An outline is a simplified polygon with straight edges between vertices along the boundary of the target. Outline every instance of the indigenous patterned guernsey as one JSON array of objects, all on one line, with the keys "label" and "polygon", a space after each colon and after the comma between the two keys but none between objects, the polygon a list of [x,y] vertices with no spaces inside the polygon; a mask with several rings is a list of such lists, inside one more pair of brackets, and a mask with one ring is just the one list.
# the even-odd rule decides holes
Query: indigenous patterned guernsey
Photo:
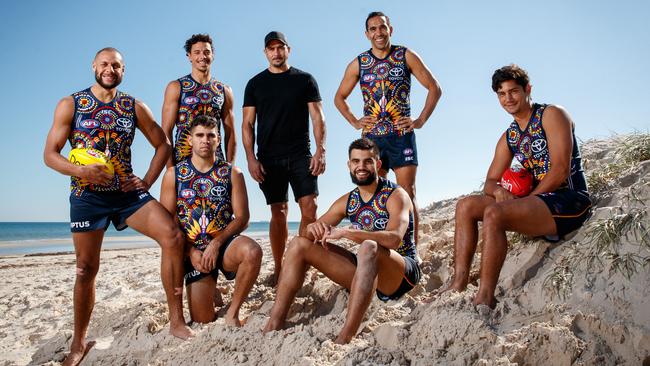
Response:
[{"label": "indigenous patterned guernsey", "polygon": [[193,166],[191,159],[187,158],[175,166],[177,201],[177,216],[186,238],[198,249],[203,251],[217,233],[222,230],[234,219],[231,198],[232,187],[231,178],[232,167],[228,162],[218,161],[207,173],[202,173]]},{"label": "indigenous patterned guernsey", "polygon": [[360,74],[360,86],[364,101],[364,116],[372,116],[377,118],[375,125],[369,129],[364,129],[363,136],[379,136],[394,135],[401,136],[405,134],[405,129],[399,129],[394,125],[400,117],[410,117],[410,101],[411,73],[406,63],[406,48],[402,46],[392,46],[391,50],[386,58],[380,59],[374,56],[370,49],[358,56]]},{"label": "indigenous patterned guernsey", "polygon": [[[346,212],[349,220],[355,228],[366,231],[378,231],[385,230],[389,218],[389,214],[386,208],[386,204],[391,194],[399,185],[380,177],[379,183],[373,196],[368,202],[364,202],[360,194],[359,187],[349,193]],[[405,234],[399,246],[396,250],[402,256],[416,259],[416,248],[414,238],[414,228],[412,212],[409,212],[409,223]]]},{"label": "indigenous patterned guernsey", "polygon": [[[222,141],[220,132],[222,121],[222,109],[225,101],[224,84],[213,78],[209,80],[207,84],[201,84],[197,82],[189,75],[178,79],[181,88],[179,100],[179,107],[177,119],[175,124],[176,129],[173,153],[174,163],[178,163],[191,155],[191,148],[188,141],[190,133],[189,127],[196,116],[201,115],[208,115],[217,119],[217,131],[221,142]],[[221,146],[216,151],[217,160],[224,160]]]},{"label": "indigenous patterned guernsey", "polygon": [[[522,131],[516,121],[513,121],[506,132],[506,138],[509,149],[520,164],[534,175],[535,185],[542,181],[551,167],[547,140],[545,134],[542,124],[542,116],[547,104],[534,104],[532,116],[524,130]],[[564,188],[568,188],[574,191],[580,191],[587,192],[587,184],[581,164],[581,158],[575,134],[572,127],[573,150],[571,160],[571,173],[567,180],[557,189]]]},{"label": "indigenous patterned guernsey", "polygon": [[71,132],[68,138],[72,148],[93,148],[106,154],[115,169],[115,174],[112,182],[105,186],[86,183],[79,177],[71,177],[71,193],[76,196],[80,196],[86,190],[93,192],[120,192],[120,186],[119,177],[126,177],[132,173],[131,158],[131,151],[130,147],[134,138],[137,120],[135,110],[135,98],[118,90],[114,99],[108,103],[104,103],[94,96],[90,88],[72,94],[75,106]]}]

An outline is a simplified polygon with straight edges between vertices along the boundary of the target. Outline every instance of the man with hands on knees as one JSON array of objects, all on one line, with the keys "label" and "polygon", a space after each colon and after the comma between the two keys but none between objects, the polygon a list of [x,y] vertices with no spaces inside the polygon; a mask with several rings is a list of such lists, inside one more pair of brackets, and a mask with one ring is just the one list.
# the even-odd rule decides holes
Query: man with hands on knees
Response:
[{"label": "man with hands on knees", "polygon": [[215,287],[219,271],[229,280],[236,279],[231,302],[225,314],[225,324],[240,327],[239,310],[248,295],[260,271],[262,254],[261,248],[253,239],[239,234],[248,227],[249,217],[248,201],[245,183],[241,170],[222,160],[217,160],[216,152],[220,145],[217,120],[212,116],[200,115],[191,123],[188,139],[192,154],[166,171],[162,184],[161,202],[169,212],[175,215],[186,240],[185,282],[191,319],[196,322],[205,323],[213,321],[216,315],[214,308]]},{"label": "man with hands on knees", "polygon": [[[420,275],[414,238],[412,205],[408,194],[399,186],[377,175],[381,162],[376,145],[369,139],[359,139],[350,144],[348,165],[351,179],[358,187],[337,199],[325,214],[316,221],[308,225],[305,234],[294,238],[289,245],[277,288],[277,296],[264,332],[282,329],[290,307],[297,292],[302,286],[308,266],[313,266],[332,280],[350,291],[345,323],[335,342],[341,344],[349,343],[356,333],[371,302],[373,291],[383,301],[398,299],[413,288],[418,283]],[[359,245],[357,255],[329,241],[343,238],[348,239]],[[346,216],[352,224],[352,228],[340,228],[336,227]]]}]

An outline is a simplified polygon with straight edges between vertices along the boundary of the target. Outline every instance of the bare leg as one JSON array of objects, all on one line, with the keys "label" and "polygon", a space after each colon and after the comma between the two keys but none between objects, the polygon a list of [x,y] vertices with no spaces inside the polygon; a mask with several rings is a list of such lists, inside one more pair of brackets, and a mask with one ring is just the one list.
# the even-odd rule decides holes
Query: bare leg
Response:
[{"label": "bare leg", "polygon": [[260,270],[262,257],[262,250],[258,244],[253,240],[245,236],[238,236],[230,245],[226,250],[224,254],[223,267],[225,271],[237,273],[232,300],[225,315],[225,324],[233,326],[240,327],[239,312],[244,301],[248,295],[256,280]]},{"label": "bare leg", "polygon": [[347,309],[347,316],[343,327],[334,343],[343,344],[349,343],[356,333],[371,302],[374,290],[378,286],[383,293],[390,294],[396,291],[402,282],[405,266],[404,259],[398,254],[379,245],[375,241],[366,240],[361,245],[357,255],[358,259],[357,268],[351,286],[350,296]]},{"label": "bare leg", "polygon": [[208,323],[214,321],[216,316],[213,302],[216,282],[211,275],[202,278],[186,287],[187,293],[189,310],[192,321],[200,323]]},{"label": "bare leg", "polygon": [[415,188],[416,178],[417,166],[413,165],[399,167],[394,169],[396,177],[397,184],[401,186],[408,194],[411,199],[413,208],[414,230],[414,237],[416,245],[419,243],[419,210],[416,198],[416,186]]},{"label": "bare leg", "polygon": [[491,204],[484,210],[483,225],[483,234],[484,242],[481,263],[481,273],[479,289],[474,300],[474,305],[483,304],[494,308],[495,302],[494,293],[500,272],[507,253],[507,243],[505,231],[514,231],[532,236],[549,235],[554,235],[557,230],[550,211],[546,205],[540,198],[534,196]]},{"label": "bare leg", "polygon": [[306,229],[307,225],[316,221],[317,203],[317,196],[314,194],[306,196],[298,198],[298,203],[301,213],[301,218],[299,230],[299,235],[304,236],[306,235]]},{"label": "bare leg", "polygon": [[315,244],[306,238],[297,236],[291,241],[277,288],[276,300],[271,311],[270,318],[263,331],[265,333],[269,331],[282,329],[292,303],[297,292],[302,286],[308,266],[312,264],[332,280],[350,290],[356,268],[352,254],[343,248],[333,245],[329,245],[329,250],[325,250],[320,244]]},{"label": "bare leg", "polygon": [[482,220],[484,211],[487,206],[496,202],[492,197],[484,195],[472,195],[459,200],[456,206],[455,216],[454,255],[454,273],[452,282],[445,291],[449,290],[461,292],[465,290],[468,284],[471,265],[476,249],[478,241],[478,222]]},{"label": "bare leg", "polygon": [[103,229],[89,232],[77,232],[72,234],[73,240],[75,246],[76,262],[76,278],[74,288],[73,300],[74,314],[74,331],[71,345],[70,352],[64,361],[63,365],[76,365],[80,363],[94,343],[85,340],[90,319],[94,307],[95,299],[95,279],[99,268],[101,244],[103,239],[104,233]]},{"label": "bare leg", "polygon": [[282,261],[288,236],[288,225],[287,223],[288,207],[287,201],[280,203],[275,203],[270,205],[272,215],[269,226],[270,226],[269,233],[272,252],[274,263],[274,286],[277,282],[282,268]]},{"label": "bare leg", "polygon": [[193,332],[185,323],[182,307],[183,279],[184,238],[177,225],[167,211],[156,201],[150,201],[129,217],[126,221],[129,226],[141,233],[157,241],[162,250],[161,261],[161,271],[162,283],[165,291],[169,309],[170,327],[170,333],[178,338],[187,339],[193,336]]}]

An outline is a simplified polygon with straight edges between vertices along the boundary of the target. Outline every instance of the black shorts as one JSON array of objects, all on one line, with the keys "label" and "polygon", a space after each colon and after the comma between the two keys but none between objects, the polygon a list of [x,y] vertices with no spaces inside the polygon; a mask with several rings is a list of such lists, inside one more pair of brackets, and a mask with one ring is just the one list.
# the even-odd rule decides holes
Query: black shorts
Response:
[{"label": "black shorts", "polygon": [[72,232],[84,232],[98,230],[102,229],[106,231],[111,221],[117,230],[123,230],[127,228],[126,219],[154,198],[147,191],[117,192],[91,192],[86,190],[79,196],[70,194],[70,224]]},{"label": "black shorts", "polygon": [[318,195],[317,177],[311,174],[309,168],[311,157],[308,153],[284,158],[266,159],[259,159],[265,171],[264,181],[259,185],[265,196],[268,205],[276,203],[288,202],[288,187],[290,183],[293,192],[295,201],[302,197],[313,194]]},{"label": "black shorts", "polygon": [[236,276],[236,272],[228,272],[223,269],[223,260],[225,252],[235,238],[236,238],[240,235],[234,235],[227,240],[220,246],[217,258],[216,267],[209,273],[203,273],[195,269],[190,261],[189,257],[186,257],[184,263],[184,274],[185,285],[187,286],[208,276],[212,276],[216,282],[218,276],[218,272],[221,271],[227,280],[233,280]]},{"label": "black shorts", "polygon": [[382,169],[386,170],[398,168],[404,166],[413,165],[418,166],[416,139],[414,132],[410,132],[402,136],[393,135],[383,136],[365,136],[377,144],[380,152],[380,158],[382,162]]},{"label": "black shorts", "polygon": [[546,238],[551,241],[557,241],[562,238],[567,234],[579,228],[589,217],[591,213],[591,200],[586,192],[572,190],[567,188],[563,188],[553,192],[539,194],[536,196],[543,200],[549,209],[556,224],[557,232],[556,236],[547,236]]},{"label": "black shorts", "polygon": [[[417,285],[421,277],[421,271],[416,259],[409,257],[403,256],[405,263],[405,268],[403,278],[401,284],[395,292],[389,295],[387,295],[376,289],[376,294],[379,299],[384,302],[391,300],[397,300],[407,293]],[[355,267],[357,264],[357,255],[352,253],[352,257]]]}]

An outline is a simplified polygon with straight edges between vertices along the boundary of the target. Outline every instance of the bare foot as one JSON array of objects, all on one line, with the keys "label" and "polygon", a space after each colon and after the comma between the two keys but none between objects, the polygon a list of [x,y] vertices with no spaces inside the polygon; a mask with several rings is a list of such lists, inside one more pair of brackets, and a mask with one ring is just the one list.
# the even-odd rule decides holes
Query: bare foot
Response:
[{"label": "bare foot", "polygon": [[193,331],[184,323],[181,323],[177,325],[170,325],[170,334],[178,338],[185,340],[187,340],[191,338],[195,335]]},{"label": "bare foot", "polygon": [[459,293],[464,291],[466,288],[466,286],[455,286],[453,283],[443,288],[439,288],[431,292],[429,296],[422,299],[421,301],[424,303],[431,303],[441,295],[446,292],[455,292]]},{"label": "bare foot", "polygon": [[237,316],[229,316],[227,313],[225,317],[224,316],[224,321],[227,326],[237,327],[241,327],[242,325],[240,321]]},{"label": "bare foot", "polygon": [[263,335],[271,331],[276,331],[282,329],[283,325],[284,325],[283,322],[274,321],[271,317],[266,324],[262,331]]},{"label": "bare foot", "polygon": [[347,344],[351,341],[352,337],[353,336],[346,336],[339,334],[339,335],[334,341],[335,344],[339,344],[342,345]]},{"label": "bare foot", "polygon": [[71,346],[71,351],[66,357],[62,365],[65,366],[74,366],[78,365],[82,361],[89,351],[95,344],[95,341],[82,341],[82,345],[77,349],[73,349]]}]

